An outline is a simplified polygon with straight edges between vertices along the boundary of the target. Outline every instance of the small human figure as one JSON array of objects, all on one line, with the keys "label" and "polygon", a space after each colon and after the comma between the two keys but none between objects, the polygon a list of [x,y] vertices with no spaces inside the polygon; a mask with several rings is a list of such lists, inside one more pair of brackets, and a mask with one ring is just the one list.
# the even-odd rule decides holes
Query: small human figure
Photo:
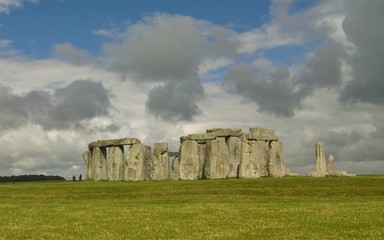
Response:
[{"label": "small human figure", "polygon": [[72,179],[74,180],[72,181],[76,181],[76,176],[74,174]]},{"label": "small human figure", "polygon": [[82,181],[82,174],[80,174],[79,177],[79,181]]}]

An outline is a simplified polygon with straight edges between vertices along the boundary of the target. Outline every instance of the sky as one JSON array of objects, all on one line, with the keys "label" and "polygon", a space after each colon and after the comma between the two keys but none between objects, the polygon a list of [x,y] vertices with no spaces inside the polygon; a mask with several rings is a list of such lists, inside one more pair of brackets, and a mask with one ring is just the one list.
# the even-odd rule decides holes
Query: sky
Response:
[{"label": "sky", "polygon": [[179,137],[193,133],[201,133],[210,128],[240,128],[247,133],[250,127],[273,128],[283,143],[283,156],[287,167],[292,172],[304,174],[315,167],[315,143],[324,142],[326,156],[332,154],[335,158],[335,169],[358,174],[384,174],[384,88],[382,60],[384,53],[384,33],[381,26],[384,21],[384,0],[235,0],[199,0],[191,1],[169,0],[114,1],[98,0],[0,0],[0,175],[38,174],[59,175],[69,179],[72,175],[85,174],[85,165],[81,155],[87,148],[88,143],[100,139],[134,137],[151,146],[156,142],[167,141],[171,151],[178,151]]}]

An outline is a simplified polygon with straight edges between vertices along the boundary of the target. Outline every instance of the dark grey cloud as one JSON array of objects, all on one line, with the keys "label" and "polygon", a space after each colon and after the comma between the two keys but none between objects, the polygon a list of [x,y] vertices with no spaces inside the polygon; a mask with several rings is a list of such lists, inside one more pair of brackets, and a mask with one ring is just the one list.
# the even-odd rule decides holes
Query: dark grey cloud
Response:
[{"label": "dark grey cloud", "polygon": [[23,106],[24,102],[24,98],[20,96],[13,94],[11,88],[4,86],[0,84],[0,129],[5,129],[16,128],[21,126],[27,121],[28,117],[26,112]]},{"label": "dark grey cloud", "polygon": [[10,88],[0,86],[0,106],[2,110],[0,117],[1,130],[7,129],[16,128],[29,123],[37,124],[41,126],[45,129],[66,129],[80,127],[79,122],[83,120],[89,120],[98,116],[108,116],[109,110],[112,106],[110,100],[111,96],[109,90],[104,87],[101,83],[88,80],[77,80],[62,88],[58,88],[54,92],[50,93],[46,91],[33,91],[20,95],[14,94]]},{"label": "dark grey cloud", "polygon": [[345,55],[344,51],[340,50],[337,45],[333,44],[328,44],[318,49],[313,53],[313,57],[306,63],[305,68],[299,77],[297,84],[300,89],[302,97],[304,97],[312,93],[315,89],[320,88],[336,88],[340,86],[342,82],[342,75],[341,70],[342,62],[342,55]]},{"label": "dark grey cloud", "polygon": [[382,30],[382,24],[384,21],[383,8],[384,10],[384,1],[378,0],[364,1],[353,0],[349,1],[345,1],[345,5],[347,13],[343,22],[343,28],[349,40],[353,42],[356,48],[350,59],[350,63],[353,71],[353,79],[342,92],[341,101],[359,101],[377,104],[384,104],[384,86],[382,60],[384,53],[383,43],[384,41],[384,33]]},{"label": "dark grey cloud", "polygon": [[167,121],[175,122],[176,121],[192,121],[194,116],[200,113],[200,109],[197,104],[203,97],[204,95],[203,87],[201,86],[200,82],[194,81],[189,81],[187,82],[167,83],[161,86],[156,87],[152,89],[149,93],[147,103],[146,102],[147,111],[155,116]]}]

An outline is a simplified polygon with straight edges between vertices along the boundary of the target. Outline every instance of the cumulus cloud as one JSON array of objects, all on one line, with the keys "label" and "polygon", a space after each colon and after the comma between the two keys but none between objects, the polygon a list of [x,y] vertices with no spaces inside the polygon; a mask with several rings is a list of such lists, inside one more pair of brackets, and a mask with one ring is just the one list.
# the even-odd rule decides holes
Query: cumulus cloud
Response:
[{"label": "cumulus cloud", "polygon": [[345,41],[345,35],[342,31],[340,18],[341,14],[340,10],[341,4],[334,4],[330,1],[324,1],[317,5],[311,6],[303,11],[291,13],[290,8],[294,1],[283,2],[275,0],[271,7],[272,22],[258,29],[243,34],[239,37],[243,44],[240,52],[254,53],[260,51],[264,54],[268,54],[268,49],[273,49],[278,47],[295,45],[308,46],[307,49],[302,50],[303,61],[291,66],[269,62],[269,67],[261,66],[257,60],[252,63],[243,63],[237,66],[230,67],[223,86],[232,93],[239,94],[247,101],[255,103],[260,111],[270,113],[277,116],[292,117],[302,106],[302,102],[315,91],[322,88],[335,89],[340,88],[343,82],[342,67],[347,55],[347,49],[342,48],[348,45]]},{"label": "cumulus cloud", "polygon": [[353,74],[353,78],[342,92],[341,101],[359,101],[377,104],[384,104],[384,94],[383,96],[384,83],[382,79],[382,58],[384,54],[383,41],[384,43],[384,34],[380,27],[380,23],[384,21],[384,17],[381,10],[384,9],[384,2],[379,0],[375,0],[367,2],[354,0],[350,1],[345,1],[345,4],[347,13],[343,22],[343,28],[348,38],[355,46],[356,50],[349,60],[352,67]]},{"label": "cumulus cloud", "polygon": [[40,90],[28,92],[22,95],[14,94],[11,88],[0,85],[0,105],[3,113],[0,116],[1,129],[10,129],[19,127],[26,124],[31,123],[39,125],[45,129],[67,129],[79,127],[79,122],[83,120],[89,120],[98,116],[107,116],[111,107],[110,96],[110,92],[100,83],[89,80],[77,80],[64,87],[56,89],[52,93]]},{"label": "cumulus cloud", "polygon": [[146,18],[142,21],[132,25],[128,28],[124,37],[118,41],[104,45],[104,51],[112,70],[120,73],[124,76],[128,75],[136,81],[148,81],[161,82],[165,84],[150,90],[146,107],[149,113],[166,121],[181,120],[192,120],[194,116],[201,112],[198,105],[199,99],[204,96],[199,74],[202,61],[207,58],[220,58],[236,54],[237,42],[230,38],[232,31],[205,21],[194,19],[186,16],[162,14],[156,14]]}]

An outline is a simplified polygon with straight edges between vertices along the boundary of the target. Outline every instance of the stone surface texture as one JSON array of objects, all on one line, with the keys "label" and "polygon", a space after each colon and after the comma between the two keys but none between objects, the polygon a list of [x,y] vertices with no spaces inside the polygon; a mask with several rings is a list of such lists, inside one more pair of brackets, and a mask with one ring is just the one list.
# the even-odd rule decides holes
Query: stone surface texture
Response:
[{"label": "stone surface texture", "polygon": [[153,173],[151,179],[154,180],[169,180],[170,178],[169,163],[168,148],[168,144],[165,142],[158,142],[160,143],[155,143],[153,155],[153,160],[152,164],[153,168]]},{"label": "stone surface texture", "polygon": [[179,156],[180,156],[179,161],[179,173],[180,179],[185,180],[194,180],[199,179],[199,162],[198,145],[197,141],[190,140],[186,140],[181,144]]},{"label": "stone surface texture", "polygon": [[108,180],[113,181],[119,181],[123,180],[124,174],[125,165],[124,158],[124,147],[121,145],[117,146],[112,146],[108,148],[108,156],[107,160],[108,174]]}]

